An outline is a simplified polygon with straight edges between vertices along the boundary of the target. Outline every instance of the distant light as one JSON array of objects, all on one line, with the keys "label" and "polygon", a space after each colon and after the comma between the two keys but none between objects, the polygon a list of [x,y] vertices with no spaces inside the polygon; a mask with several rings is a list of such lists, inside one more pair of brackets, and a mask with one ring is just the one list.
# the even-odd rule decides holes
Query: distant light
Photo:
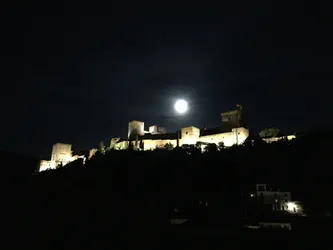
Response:
[{"label": "distant light", "polygon": [[182,114],[186,112],[188,108],[188,103],[184,100],[179,100],[175,103],[174,107],[177,113]]},{"label": "distant light", "polygon": [[294,213],[297,213],[299,208],[298,205],[294,202],[289,202],[285,205],[287,205],[287,211]]},{"label": "distant light", "polygon": [[254,194],[252,193],[251,192],[250,197],[254,197]]}]

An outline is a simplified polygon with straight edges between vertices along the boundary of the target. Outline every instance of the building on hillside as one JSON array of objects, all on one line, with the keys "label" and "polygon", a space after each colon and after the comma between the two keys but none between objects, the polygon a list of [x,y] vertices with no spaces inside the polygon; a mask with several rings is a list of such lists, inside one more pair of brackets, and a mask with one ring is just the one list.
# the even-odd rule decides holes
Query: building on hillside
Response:
[{"label": "building on hillside", "polygon": [[144,127],[144,122],[140,121],[132,120],[134,121],[129,122],[128,127],[128,138],[133,138],[137,135],[143,135],[145,134]]},{"label": "building on hillside", "polygon": [[55,163],[54,161],[48,160],[42,160],[40,161],[39,172],[51,169],[55,169],[56,168]]},{"label": "building on hillside", "polygon": [[90,160],[95,154],[98,150],[99,149],[94,148],[89,150],[88,159]]},{"label": "building on hillside", "polygon": [[256,187],[256,194],[257,200],[260,204],[271,207],[272,210],[285,210],[287,209],[287,205],[291,200],[291,193],[289,192],[282,192],[278,189],[270,188],[268,188],[266,184],[257,184]]},{"label": "building on hillside", "polygon": [[52,150],[51,161],[54,161],[56,166],[61,165],[65,165],[70,162],[71,162],[72,158],[72,146],[71,144],[57,143],[55,145],[54,143]]},{"label": "building on hillside", "polygon": [[97,149],[92,149],[88,152],[79,152],[73,153],[72,150],[72,144],[57,143],[52,146],[51,160],[42,160],[40,161],[39,172],[51,169],[55,169],[60,166],[64,166],[69,163],[78,159],[83,159],[83,163],[85,164],[87,156],[88,155],[88,159],[90,159],[97,151]]},{"label": "building on hillside", "polygon": [[296,138],[296,136],[294,135],[286,135],[288,136],[273,137],[267,138],[263,138],[261,139],[267,143],[269,143],[276,142],[282,140],[286,140],[290,141]]},{"label": "building on hillside", "polygon": [[292,213],[302,213],[302,209],[300,205],[298,203],[291,200],[291,192],[287,191],[280,191],[279,189],[270,187],[269,188],[267,184],[257,184],[256,187],[256,191],[250,194],[256,198],[259,205],[268,209],[266,210],[275,211],[286,211]]},{"label": "building on hillside", "polygon": [[149,133],[152,134],[166,134],[167,132],[167,130],[165,128],[157,126],[158,125],[152,125],[154,126],[150,126],[149,129]]},{"label": "building on hillside", "polygon": [[237,105],[237,109],[235,110],[230,111],[221,113],[222,121],[222,129],[227,131],[232,129],[234,128],[245,127],[245,123],[244,122],[242,106],[241,105]]},{"label": "building on hillside", "polygon": [[110,140],[113,142],[111,148],[116,150],[127,149],[130,143],[135,147],[140,148],[143,150],[153,150],[157,148],[164,148],[167,144],[171,144],[173,147],[185,145],[196,145],[197,143],[208,144],[213,143],[218,145],[222,141],[227,148],[233,145],[239,145],[243,143],[249,135],[249,131],[244,128],[235,128],[228,132],[224,132],[210,133],[206,130],[201,130],[193,126],[182,128],[180,132],[173,133],[157,134],[153,134],[147,133],[142,135],[138,135],[136,139],[129,140],[118,138],[114,138]]},{"label": "building on hillside", "polygon": [[51,169],[55,169],[59,166],[63,166],[67,164],[73,160],[72,157],[72,146],[71,144],[57,143],[53,145],[52,150],[51,156],[51,160],[41,160],[40,163],[39,172]]},{"label": "building on hillside", "polygon": [[245,127],[241,127],[242,121],[242,112],[240,104],[238,110],[222,113],[222,124],[220,127],[213,129],[200,129],[193,126],[185,127],[175,133],[167,133],[166,129],[159,127],[156,125],[149,127],[149,131],[145,131],[144,126],[144,122],[135,120],[128,123],[128,138],[112,138],[110,142],[110,148],[118,150],[127,149],[131,144],[135,148],[139,148],[142,150],[152,150],[158,148],[163,148],[171,144],[173,147],[185,145],[194,145],[198,143],[205,144],[209,144],[211,143],[218,144],[222,141],[227,148],[233,145],[239,145],[243,143],[249,135],[249,131]]},{"label": "building on hillside", "polygon": [[132,141],[132,142],[135,147],[137,143],[142,150],[153,150],[157,148],[165,148],[166,144],[170,144],[174,147],[177,147],[178,144],[181,139],[179,139],[179,133],[175,132],[177,133],[156,134],[147,134],[143,135],[138,138],[138,144],[136,141]]},{"label": "building on hillside", "polygon": [[128,149],[129,144],[129,140],[128,139],[120,138],[113,138],[114,143],[112,147],[110,147],[110,149],[119,150],[124,150]]},{"label": "building on hillside", "polygon": [[88,155],[89,157],[89,153],[85,151],[80,151],[78,152],[72,152],[72,156],[70,162],[72,162],[76,160],[81,159],[83,160],[83,165],[85,164],[87,157]]},{"label": "building on hillside", "polygon": [[240,127],[238,128],[233,128],[229,131],[225,131],[224,129],[218,130],[220,129],[205,130],[201,131],[201,134],[199,140],[200,142],[209,143],[213,143],[218,144],[219,142],[223,142],[226,147],[229,147],[233,145],[239,145],[243,143],[247,138],[249,136],[249,132],[246,128]]}]

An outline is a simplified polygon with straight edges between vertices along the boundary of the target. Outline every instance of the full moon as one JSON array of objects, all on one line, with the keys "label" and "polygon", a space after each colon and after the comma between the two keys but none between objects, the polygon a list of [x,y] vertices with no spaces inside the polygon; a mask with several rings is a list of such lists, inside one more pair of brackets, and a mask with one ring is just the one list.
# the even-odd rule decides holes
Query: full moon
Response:
[{"label": "full moon", "polygon": [[177,113],[182,114],[186,112],[188,108],[188,103],[184,100],[179,100],[175,103],[174,107]]}]

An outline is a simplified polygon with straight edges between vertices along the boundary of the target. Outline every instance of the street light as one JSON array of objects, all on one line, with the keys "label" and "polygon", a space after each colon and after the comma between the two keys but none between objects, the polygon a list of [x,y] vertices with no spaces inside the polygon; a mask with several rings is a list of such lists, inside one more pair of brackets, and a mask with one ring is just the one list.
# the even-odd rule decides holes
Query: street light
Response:
[{"label": "street light", "polygon": [[299,213],[300,207],[296,202],[289,202],[285,205],[287,205],[287,211],[291,213]]}]

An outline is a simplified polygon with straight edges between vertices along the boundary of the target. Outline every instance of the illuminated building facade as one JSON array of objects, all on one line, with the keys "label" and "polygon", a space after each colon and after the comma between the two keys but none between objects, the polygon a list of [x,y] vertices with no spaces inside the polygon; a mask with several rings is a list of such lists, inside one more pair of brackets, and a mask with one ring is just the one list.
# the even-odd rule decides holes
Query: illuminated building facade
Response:
[{"label": "illuminated building facade", "polygon": [[[203,145],[212,144],[212,143],[217,145],[222,142],[227,147],[234,145],[240,145],[246,140],[249,135],[249,131],[245,127],[241,127],[242,115],[242,111],[239,105],[238,109],[233,111],[222,113],[222,124],[220,127],[213,129],[202,129],[192,126],[184,127],[175,133],[168,133],[165,128],[154,125],[149,127],[148,131],[144,130],[144,121],[133,120],[128,123],[128,133],[127,138],[111,138],[108,149],[123,150],[132,145],[134,149],[147,150],[153,150],[157,148],[175,147],[185,145],[194,145],[199,144]],[[53,145],[51,160],[48,161],[42,160],[40,163],[40,171],[57,168],[59,166],[63,166],[79,158],[83,158],[85,163],[85,156],[72,154],[72,144],[57,143]],[[92,148],[87,156],[90,159],[98,150]]]},{"label": "illuminated building facade", "polygon": [[152,134],[166,134],[167,132],[167,130],[165,128],[157,126],[158,125],[152,125],[154,126],[150,126],[149,129],[149,133]]},{"label": "illuminated building facade", "polygon": [[[73,154],[72,149],[72,144],[57,143],[52,146],[51,160],[42,160],[40,161],[39,172],[51,169],[55,169],[60,166],[64,166],[69,163],[78,159],[83,159],[83,162],[85,165],[86,157],[85,153],[80,152],[82,153]],[[97,151],[97,149],[91,149],[89,152],[88,159],[90,159]]]},{"label": "illuminated building facade", "polygon": [[251,195],[255,196],[259,204],[268,207],[270,210],[275,211],[286,211],[292,213],[302,213],[302,207],[296,202],[292,201],[291,198],[291,192],[281,191],[278,189],[270,188],[265,184],[257,184],[256,187],[256,191]]},{"label": "illuminated building facade", "polygon": [[238,104],[237,107],[237,109],[235,110],[230,111],[221,113],[222,123],[222,129],[225,130],[230,130],[234,128],[246,127],[245,125],[243,113],[242,106]]},{"label": "illuminated building facade", "polygon": [[72,146],[71,144],[57,143],[53,145],[51,157],[51,161],[54,161],[56,166],[61,165],[65,165],[71,161],[72,155]]},{"label": "illuminated building facade", "polygon": [[55,163],[54,161],[48,160],[42,160],[40,161],[39,172],[51,169],[55,169],[56,168]]},{"label": "illuminated building facade", "polygon": [[271,143],[276,142],[282,140],[286,140],[290,141],[296,138],[296,136],[294,135],[289,135],[285,136],[277,137],[265,138],[261,139],[267,143]]},{"label": "illuminated building facade", "polygon": [[131,138],[136,136],[137,135],[143,135],[145,134],[144,127],[144,122],[140,121],[132,120],[134,121],[129,122],[128,127],[128,138]]},{"label": "illuminated building facade", "polygon": [[88,159],[90,160],[95,154],[98,150],[99,149],[94,148],[89,150]]},{"label": "illuminated building facade", "polygon": [[51,169],[56,169],[57,167],[61,165],[63,166],[72,161],[72,149],[71,151],[72,146],[71,144],[57,143],[53,145],[52,150],[51,156],[51,160],[41,160],[40,163],[39,172]]},{"label": "illuminated building facade", "polygon": [[218,145],[222,141],[227,148],[233,145],[239,145],[243,143],[249,135],[249,131],[245,127],[241,127],[242,123],[242,112],[240,104],[237,110],[222,113],[222,125],[217,128],[208,130],[206,129],[202,129],[192,126],[182,128],[179,132],[173,133],[167,133],[166,129],[159,127],[156,125],[149,127],[149,131],[145,131],[144,126],[144,122],[140,121],[131,121],[128,125],[128,139],[112,138],[110,144],[110,148],[118,150],[127,149],[131,143],[136,148],[143,150],[152,150],[158,148],[162,148],[166,147],[166,144],[172,145],[173,147],[185,145],[196,145],[198,142],[204,145],[213,143]]}]

